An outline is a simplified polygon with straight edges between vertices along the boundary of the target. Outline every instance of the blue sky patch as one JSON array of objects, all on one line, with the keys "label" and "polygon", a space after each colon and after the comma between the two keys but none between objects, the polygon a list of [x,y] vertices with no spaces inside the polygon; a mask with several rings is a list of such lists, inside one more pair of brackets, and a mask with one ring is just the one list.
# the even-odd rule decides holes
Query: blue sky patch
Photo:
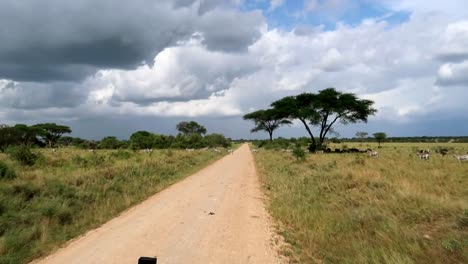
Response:
[{"label": "blue sky patch", "polygon": [[247,1],[243,8],[247,10],[262,10],[264,15],[268,20],[269,26],[273,28],[281,28],[289,31],[297,25],[307,25],[314,26],[323,25],[325,30],[334,30],[338,22],[353,26],[360,24],[364,19],[374,18],[387,21],[390,26],[399,24],[409,20],[410,13],[390,10],[386,7],[377,3],[364,0],[357,1],[345,0],[340,1],[320,0],[315,1],[315,7],[308,9],[307,0],[284,0],[283,4],[274,10],[270,10],[270,0],[259,0],[255,1]]}]

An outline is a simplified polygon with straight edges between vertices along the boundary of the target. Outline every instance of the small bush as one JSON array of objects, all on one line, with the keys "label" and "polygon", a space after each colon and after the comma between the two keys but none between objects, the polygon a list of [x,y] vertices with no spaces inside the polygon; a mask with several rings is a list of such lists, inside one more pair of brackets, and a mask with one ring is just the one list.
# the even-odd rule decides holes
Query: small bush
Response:
[{"label": "small bush", "polygon": [[14,170],[12,169],[6,164],[2,162],[0,162],[0,179],[12,179],[16,178],[16,174]]},{"label": "small bush", "polygon": [[460,241],[459,241],[455,238],[452,237],[452,238],[447,239],[442,241],[442,245],[444,249],[450,251],[450,252],[454,252],[462,249],[462,245]]},{"label": "small bush", "polygon": [[8,153],[10,157],[14,160],[19,162],[23,165],[27,166],[31,166],[35,164],[36,160],[38,159],[38,155],[35,154],[31,152],[30,148],[26,146],[16,146],[18,147],[13,147],[8,149]]},{"label": "small bush", "polygon": [[294,157],[298,160],[305,160],[306,153],[305,152],[302,148],[294,148],[292,153]]}]

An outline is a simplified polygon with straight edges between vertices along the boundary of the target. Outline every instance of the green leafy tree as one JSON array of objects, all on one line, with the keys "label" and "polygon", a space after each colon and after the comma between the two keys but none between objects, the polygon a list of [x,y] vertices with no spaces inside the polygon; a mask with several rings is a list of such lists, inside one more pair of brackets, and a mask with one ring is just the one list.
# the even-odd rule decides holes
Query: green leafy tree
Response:
[{"label": "green leafy tree", "polygon": [[385,140],[387,137],[386,133],[382,132],[378,132],[373,134],[374,138],[377,140],[379,148],[381,146],[381,142],[385,141]]},{"label": "green leafy tree", "polygon": [[152,148],[153,144],[153,134],[149,132],[145,131],[137,131],[130,136],[131,148],[134,150],[141,149]]},{"label": "green leafy tree", "polygon": [[220,134],[212,133],[214,134],[206,135],[204,138],[206,147],[228,147],[232,144],[230,142],[224,135]]},{"label": "green leafy tree", "polygon": [[99,148],[106,149],[117,149],[121,147],[122,146],[122,142],[117,139],[116,137],[112,136],[107,136],[109,137],[105,137],[100,141],[99,146]]},{"label": "green leafy tree", "polygon": [[74,139],[73,137],[68,136],[64,136],[60,138],[57,143],[60,145],[66,146],[70,146],[73,145]]},{"label": "green leafy tree", "polygon": [[154,135],[153,138],[153,147],[154,147],[158,149],[165,149],[170,148],[170,147],[173,142],[175,138],[173,136],[159,135]]},{"label": "green leafy tree", "polygon": [[18,124],[13,127],[16,129],[18,134],[20,138],[21,144],[29,146],[37,142],[38,141],[37,137],[42,137],[46,135],[46,131],[43,129],[39,127],[33,126],[29,126],[22,124]]},{"label": "green leafy tree", "polygon": [[205,147],[204,146],[204,142],[203,138],[200,134],[194,133],[186,137],[186,143],[187,143],[186,147],[189,148],[194,148],[196,149]]},{"label": "green leafy tree", "polygon": [[12,127],[5,125],[0,125],[0,151],[4,152],[9,146],[17,145],[21,143],[21,137],[19,132],[18,134],[18,130],[13,127]]},{"label": "green leafy tree", "polygon": [[50,147],[54,147],[63,134],[70,133],[73,131],[67,126],[62,125],[58,125],[54,123],[44,123],[42,124],[38,124],[33,126],[33,128],[41,129],[44,131],[40,133],[40,135],[44,141],[46,141],[49,146]]},{"label": "green leafy tree", "polygon": [[264,131],[268,132],[270,141],[274,140],[273,139],[273,132],[281,126],[284,125],[290,125],[292,122],[285,117],[280,115],[276,110],[272,109],[265,110],[260,110],[244,115],[244,120],[251,120],[255,122],[255,127],[250,131],[253,132]]},{"label": "green leafy tree", "polygon": [[[290,119],[298,119],[303,123],[312,141],[310,151],[314,151],[318,148],[321,149],[328,133],[333,132],[333,126],[337,123],[347,124],[361,122],[367,122],[369,116],[375,114],[377,110],[372,107],[374,101],[363,99],[359,99],[355,94],[338,92],[333,87],[320,91],[316,94],[312,93],[305,93],[291,97],[287,97],[273,103],[273,108],[278,110],[281,115]],[[314,139],[310,126],[317,126],[319,130],[318,142]]]},{"label": "green leafy tree", "polygon": [[179,132],[187,136],[193,135],[194,134],[203,135],[207,133],[207,131],[205,127],[201,125],[194,121],[186,122],[185,121],[183,122],[178,123],[176,127]]}]

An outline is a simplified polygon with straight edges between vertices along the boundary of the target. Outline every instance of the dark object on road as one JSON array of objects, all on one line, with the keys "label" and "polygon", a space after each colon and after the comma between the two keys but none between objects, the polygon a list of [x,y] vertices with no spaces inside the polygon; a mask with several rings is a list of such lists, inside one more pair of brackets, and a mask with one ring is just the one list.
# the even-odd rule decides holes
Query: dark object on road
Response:
[{"label": "dark object on road", "polygon": [[138,264],[157,264],[157,258],[147,257],[140,257],[138,261]]},{"label": "dark object on road", "polygon": [[210,212],[209,215],[215,215],[215,213],[214,212]]}]

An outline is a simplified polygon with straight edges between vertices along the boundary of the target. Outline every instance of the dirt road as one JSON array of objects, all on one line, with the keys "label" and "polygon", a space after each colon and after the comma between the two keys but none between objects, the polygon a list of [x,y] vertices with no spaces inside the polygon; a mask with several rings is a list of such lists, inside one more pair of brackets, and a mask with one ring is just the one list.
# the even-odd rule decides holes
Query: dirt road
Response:
[{"label": "dirt road", "polygon": [[34,263],[62,264],[67,263],[109,263],[128,264],[137,263],[139,256],[158,256],[158,264],[181,263],[281,263],[272,246],[272,233],[269,227],[269,220],[264,208],[258,179],[256,175],[253,158],[247,145],[243,145],[231,155],[227,156],[199,172],[155,195],[97,229],[89,232],[48,257]]}]

